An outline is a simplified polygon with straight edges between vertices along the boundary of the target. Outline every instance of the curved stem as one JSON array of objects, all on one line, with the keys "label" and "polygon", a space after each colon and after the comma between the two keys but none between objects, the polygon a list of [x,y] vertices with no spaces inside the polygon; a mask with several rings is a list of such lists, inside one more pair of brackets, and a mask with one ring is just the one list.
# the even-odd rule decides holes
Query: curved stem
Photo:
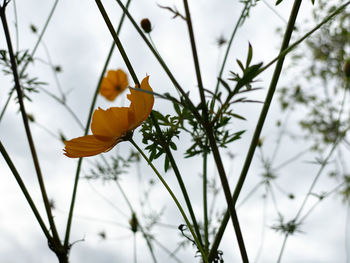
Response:
[{"label": "curved stem", "polygon": [[204,250],[198,239],[198,238],[193,229],[182,207],[174,194],[166,182],[158,171],[139,146],[131,139],[129,140],[132,144],[146,161],[149,164],[156,175],[168,192],[175,203],[181,214],[186,224],[192,235],[201,254],[204,262],[209,263]]},{"label": "curved stem", "polygon": [[172,167],[180,187],[192,220],[193,226],[199,240],[202,246],[203,245],[200,231],[196,218],[195,214],[193,210],[191,202],[186,188],[180,172],[176,162],[172,154],[171,150],[169,146],[166,142],[163,134],[159,126],[157,119],[155,118],[153,113],[150,114],[151,118],[154,125],[160,141],[162,146],[163,147]]}]

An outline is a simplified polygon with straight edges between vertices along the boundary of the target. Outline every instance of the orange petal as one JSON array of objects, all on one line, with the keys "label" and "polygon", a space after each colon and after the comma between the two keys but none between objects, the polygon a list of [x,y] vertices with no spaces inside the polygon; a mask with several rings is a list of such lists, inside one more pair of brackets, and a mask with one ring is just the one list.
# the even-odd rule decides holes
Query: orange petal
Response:
[{"label": "orange petal", "polygon": [[104,96],[107,100],[112,101],[116,98],[118,94],[117,94],[113,84],[109,79],[105,78],[104,78],[101,83],[99,91],[100,95]]},{"label": "orange petal", "polygon": [[[135,117],[134,121],[130,122],[129,125],[129,130],[132,130],[139,126],[143,121],[147,119],[152,110],[154,102],[154,96],[151,94],[133,89],[130,89],[131,94],[128,94],[128,98],[131,102],[130,108],[134,113]],[[153,91],[148,82],[149,76],[147,76],[142,80],[141,85],[141,89],[148,91],[153,92]]]},{"label": "orange petal", "polygon": [[113,107],[106,110],[99,108],[94,112],[92,119],[91,129],[94,136],[101,140],[105,140],[105,138],[112,138],[116,139],[128,131],[129,123],[129,113],[130,109],[126,107]]},{"label": "orange petal", "polygon": [[104,152],[108,151],[114,147],[117,143],[117,141],[111,138],[107,138],[103,141],[99,140],[95,136],[91,135],[87,135],[87,136],[80,137],[67,141],[63,142],[65,143],[64,155],[71,158],[86,157],[95,155]]},{"label": "orange petal", "polygon": [[119,69],[117,70],[109,70],[106,77],[104,77],[101,83],[100,90],[99,89],[100,94],[106,98],[108,100],[112,101],[122,92],[127,88],[128,84],[128,80],[127,75],[123,70]]}]

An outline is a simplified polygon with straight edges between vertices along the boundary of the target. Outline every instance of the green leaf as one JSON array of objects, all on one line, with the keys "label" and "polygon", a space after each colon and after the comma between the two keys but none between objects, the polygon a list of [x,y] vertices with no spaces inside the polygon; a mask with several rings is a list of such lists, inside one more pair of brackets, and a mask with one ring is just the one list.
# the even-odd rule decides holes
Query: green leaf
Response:
[{"label": "green leaf", "polygon": [[237,62],[242,71],[246,70],[245,69],[241,61],[237,59],[236,60]]},{"label": "green leaf", "polygon": [[246,68],[248,68],[248,66],[249,66],[253,56],[253,50],[251,45],[249,42],[248,53],[246,64]]},{"label": "green leaf", "polygon": [[229,86],[225,81],[220,78],[218,78],[219,82],[226,88],[229,93],[231,92],[231,90]]},{"label": "green leaf", "polygon": [[165,172],[167,172],[170,166],[170,162],[166,154],[165,158],[164,167]]}]

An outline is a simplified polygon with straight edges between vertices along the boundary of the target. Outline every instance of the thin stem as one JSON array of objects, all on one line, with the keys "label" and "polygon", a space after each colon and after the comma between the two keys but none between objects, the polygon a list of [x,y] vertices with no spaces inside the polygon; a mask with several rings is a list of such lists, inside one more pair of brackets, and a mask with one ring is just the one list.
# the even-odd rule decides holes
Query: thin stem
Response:
[{"label": "thin stem", "polygon": [[143,228],[141,224],[139,224],[140,231],[141,231],[144,238],[146,242],[148,248],[151,254],[152,259],[154,263],[157,263],[157,260],[154,253],[153,248],[151,241],[153,241],[152,237],[147,234]]},{"label": "thin stem", "polygon": [[16,61],[13,51],[11,39],[7,22],[5,10],[5,6],[0,7],[0,14],[3,27],[5,35],[11,63],[12,71],[14,79],[16,92],[17,92],[18,100],[25,130],[31,153],[39,184],[45,208],[49,222],[53,235],[54,241],[59,242],[59,238],[58,233],[56,228],[51,210],[50,203],[46,191],[40,167],[39,162],[31,133],[27,116],[23,100],[23,96],[22,89],[20,85]]},{"label": "thin stem", "polygon": [[[217,81],[214,94],[217,94],[219,89],[220,81],[219,81],[222,77],[223,73],[226,63],[231,47],[234,38],[239,27],[244,16],[246,10],[247,10],[249,3],[249,1],[247,1],[237,21],[228,43],[224,57],[220,70]],[[215,100],[214,101],[215,103]]]},{"label": "thin stem", "polygon": [[178,90],[185,99],[190,109],[197,121],[201,122],[201,117],[198,111],[188,96],[188,95],[182,88],[173,75],[164,61],[144,34],[138,25],[120,0],[116,0],[119,5],[128,18],[139,34],[151,51],[155,57],[166,73],[176,89]]},{"label": "thin stem", "polygon": [[198,238],[193,229],[182,207],[174,194],[166,182],[158,171],[139,146],[131,139],[129,140],[132,144],[146,161],[151,167],[154,172],[162,183],[172,198],[180,212],[187,226],[191,233],[202,256],[203,261],[207,263],[209,263],[204,250],[198,239]]},{"label": "thin stem", "polygon": [[[341,140],[339,132],[339,127],[338,127],[336,140],[335,141],[331,149],[326,158],[322,161],[321,166],[313,181],[305,198],[296,216],[295,217],[295,222],[298,219],[309,197],[312,192],[314,187],[325,167],[328,163],[328,161]],[[346,95],[348,91],[349,90],[345,88],[343,97],[338,115],[337,123],[339,124],[341,119],[341,116],[343,112],[346,99]]]},{"label": "thin stem", "polygon": [[[310,187],[293,221],[297,222],[313,190],[316,184],[322,173],[333,153],[336,149],[341,140],[339,133],[339,126],[338,128],[338,132],[335,140],[331,149],[326,157],[322,162],[320,167],[313,181],[312,182]],[[342,113],[343,113],[345,103],[346,95],[348,90],[349,89],[345,88],[344,91],[343,99],[341,105],[338,115],[337,123],[340,123]],[[280,253],[278,262],[280,262],[282,255],[286,245],[287,240],[289,235],[287,233],[282,247]],[[309,214],[307,214],[303,217],[305,217]]]},{"label": "thin stem", "polygon": [[131,213],[135,213],[135,212],[125,192],[119,183],[118,180],[115,180],[116,183],[118,188],[122,195],[129,208]]},{"label": "thin stem", "polygon": [[296,154],[287,160],[286,160],[272,169],[277,170],[278,170],[293,162],[301,157],[305,154],[309,152],[310,151],[310,147],[308,147],[308,148],[301,151]]},{"label": "thin stem", "polygon": [[57,88],[61,96],[62,103],[66,101],[66,96],[63,91],[59,80],[57,74],[57,70],[56,72],[55,67],[52,61],[50,53],[48,49],[48,48],[44,42],[45,41],[41,41],[41,45],[43,46],[47,59],[47,60],[46,64],[51,68],[53,75],[54,78],[56,83]]},{"label": "thin stem", "polygon": [[348,203],[346,211],[345,228],[345,244],[346,262],[349,263],[350,261],[350,227],[350,206]]},{"label": "thin stem", "polygon": [[152,239],[155,243],[157,245],[166,252],[169,256],[171,258],[175,261],[179,263],[183,263],[182,262],[178,257],[177,258],[175,254],[166,247],[163,244],[153,237]]},{"label": "thin stem", "polygon": [[10,169],[14,176],[25,197],[35,216],[39,224],[47,239],[48,240],[52,240],[52,238],[47,228],[46,227],[44,222],[40,215],[40,214],[35,205],[31,197],[31,196],[25,186],[24,182],[23,182],[21,177],[11,159],[3,145],[0,140],[0,151]]},{"label": "thin stem", "polygon": [[[31,58],[33,58],[36,51],[41,41],[51,19],[53,15],[55,10],[58,3],[58,0],[55,0],[55,2],[51,10],[50,11],[49,15],[39,36],[37,41],[36,42],[30,55]],[[11,90],[11,91],[5,104],[1,112],[0,117],[0,123],[5,113],[12,96],[14,90]],[[22,76],[30,62],[32,61],[30,60],[26,60],[20,72],[19,76]]]},{"label": "thin stem", "polygon": [[207,153],[204,153],[203,156],[203,205],[204,225],[204,234],[205,246],[205,250],[208,254],[209,250],[209,236],[208,231],[209,227],[208,218],[208,201],[207,194],[208,190],[207,173]]},{"label": "thin stem", "polygon": [[[95,1],[104,20],[111,34],[116,45],[127,67],[130,74],[136,85],[140,85],[136,74],[126,53],[120,40],[119,39],[118,35],[114,29],[114,28],[107,14],[105,9],[102,4],[100,0],[95,0]],[[123,15],[125,15],[124,12]]]},{"label": "thin stem", "polygon": [[[115,32],[110,20],[100,0],[96,0],[98,7],[115,42],[122,56],[135,83],[139,86],[139,81],[133,68],[123,47],[116,33]],[[197,235],[198,238],[201,244],[201,237],[198,226],[187,192],[179,171],[177,167],[176,163],[167,144],[163,143],[168,157],[170,161],[173,166],[175,174],[178,180],[180,186],[184,195],[185,200],[188,208],[190,212]],[[164,138],[157,122],[152,113],[151,112],[151,116],[157,130],[158,134],[164,143]]]},{"label": "thin stem", "polygon": [[19,50],[19,37],[18,22],[18,18],[17,11],[16,2],[17,1],[13,0],[14,13],[15,23],[14,21],[15,28],[16,34],[15,32],[16,38],[16,52],[20,51]]},{"label": "thin stem", "polygon": [[137,253],[136,238],[136,233],[133,233],[133,249],[134,263],[137,263]]},{"label": "thin stem", "polygon": [[288,233],[287,233],[283,241],[281,250],[279,254],[279,256],[277,262],[278,263],[280,263],[282,258],[283,253],[285,248],[288,237],[289,236]]},{"label": "thin stem", "polygon": [[[83,158],[79,158],[76,171],[73,189],[72,196],[66,229],[64,245],[67,249],[69,246],[69,239],[74,208],[76,197],[78,185],[82,162]],[[114,48],[114,42],[113,42],[104,65],[97,85],[95,91],[90,108],[88,116],[87,123],[85,127],[85,135],[87,135],[89,130],[90,125],[92,116],[95,106],[100,86],[108,65],[112,56]],[[125,15],[123,14],[120,20],[119,25],[117,31],[118,35],[120,31],[124,20]],[[127,5],[127,6],[130,4],[131,0],[128,0]]]},{"label": "thin stem", "polygon": [[74,112],[63,99],[60,98],[55,95],[47,90],[44,89],[39,87],[39,89],[52,98],[62,105],[71,115],[78,125],[82,130],[85,130],[85,127],[77,116]]},{"label": "thin stem", "polygon": [[164,149],[172,167],[184,198],[191,217],[194,229],[201,245],[203,245],[200,231],[196,218],[195,214],[193,210],[191,202],[186,188],[180,172],[176,162],[173,156],[170,148],[166,141],[160,128],[157,119],[155,118],[153,113],[150,114],[151,118],[154,125],[156,129],[156,131],[159,137],[160,142]]},{"label": "thin stem", "polygon": [[[233,195],[233,203],[235,204],[238,198],[244,183],[259,140],[262,129],[264,123],[272,100],[281,72],[283,65],[284,59],[284,55],[278,60],[270,85],[265,102],[258,121],[243,167],[238,181]],[[284,37],[281,47],[281,52],[287,48],[289,44],[294,27],[297,15],[302,1],[300,0],[296,0],[294,3]],[[217,249],[221,240],[227,224],[229,219],[229,214],[230,213],[226,212],[218,232],[213,243],[211,252],[212,256]],[[213,259],[212,258],[209,254],[209,259]]]},{"label": "thin stem", "polygon": [[284,57],[295,48],[302,42],[311,35],[337,15],[348,5],[350,4],[350,1],[349,1],[342,5],[333,12],[317,25],[311,30],[298,40],[292,44],[287,48],[281,52],[279,53],[280,54],[265,66],[261,68],[258,72],[258,74],[262,73],[264,71],[281,58]]},{"label": "thin stem", "polygon": [[203,85],[202,80],[199,62],[194,34],[192,24],[191,16],[187,0],[184,0],[183,2],[186,15],[186,20],[191,46],[192,51],[193,59],[197,81],[200,97],[202,109],[202,113],[205,121],[209,120],[208,119],[208,111],[205,98],[204,89]]},{"label": "thin stem", "polygon": [[186,20],[190,39],[193,58],[197,80],[198,87],[200,95],[202,112],[203,117],[204,121],[203,125],[209,140],[209,144],[212,150],[214,158],[219,174],[221,182],[225,196],[228,208],[230,212],[232,223],[235,230],[236,235],[240,250],[243,262],[249,262],[242,235],[239,224],[238,219],[232,200],[229,185],[225,171],[218,148],[215,139],[213,135],[213,129],[209,122],[209,117],[208,112],[201,75],[199,62],[196,45],[193,30],[190,12],[187,0],[183,0],[186,16]]},{"label": "thin stem", "polygon": [[291,108],[288,108],[288,111],[281,127],[277,136],[276,143],[276,145],[273,151],[272,156],[270,162],[273,163],[275,159],[280,148],[283,137],[284,136],[286,135],[286,130],[288,122],[292,112]]},{"label": "thin stem", "polygon": [[267,1],[263,0],[262,1],[273,13],[277,15],[278,18],[279,16],[280,20],[281,20],[286,24],[288,23],[283,16],[274,9]]}]

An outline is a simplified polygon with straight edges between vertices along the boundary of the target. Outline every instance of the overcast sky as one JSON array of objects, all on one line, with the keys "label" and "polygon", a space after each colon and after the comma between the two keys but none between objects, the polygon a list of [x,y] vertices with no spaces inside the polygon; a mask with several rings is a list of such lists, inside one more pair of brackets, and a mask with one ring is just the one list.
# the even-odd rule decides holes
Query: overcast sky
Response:
[{"label": "overcast sky", "polygon": [[[50,53],[53,64],[62,66],[62,72],[58,76],[63,91],[69,93],[68,104],[85,125],[92,97],[112,40],[94,1],[60,1],[43,40]],[[133,262],[133,236],[129,228],[130,212],[116,184],[111,182],[80,180],[71,238],[71,242],[77,241],[71,251],[71,262]],[[46,241],[29,207],[5,162],[0,160],[0,263],[39,263],[56,262],[54,254],[48,249]],[[339,198],[329,198],[320,205],[302,227],[303,232],[289,238],[282,262],[345,262],[345,243],[346,209],[341,203]],[[172,14],[156,5],[177,6],[181,13],[183,9],[180,1],[163,1],[133,0],[129,9],[136,21],[149,17],[153,26],[152,36],[157,48],[178,80],[191,95],[194,101],[198,101],[195,76],[185,22],[180,19],[171,19]],[[221,35],[228,39],[243,6],[239,1],[209,1],[202,0],[190,2],[204,85],[210,89],[216,84],[219,63],[222,59],[224,49],[217,49],[216,41]],[[54,212],[60,234],[64,233],[77,160],[65,157],[62,153],[63,144],[37,125],[32,124],[32,130],[49,196],[54,199],[56,208]],[[160,221],[173,227],[155,226],[151,231],[160,243],[172,251],[182,239],[176,228],[183,221],[168,194],[160,184],[148,166],[142,161],[139,167],[131,167],[129,174],[122,175],[120,184],[126,192],[137,212],[141,215],[140,201],[144,198],[143,191],[149,187],[148,180],[153,179],[157,182],[150,193],[149,209],[164,213]],[[281,39],[276,33],[276,28],[286,24],[261,0],[252,10],[249,18],[239,30],[228,60],[224,78],[229,78],[229,70],[237,70],[236,59],[246,60],[248,40],[254,48],[253,62],[268,62],[276,56]],[[276,262],[283,238],[268,227],[276,223],[277,216],[271,201],[268,197],[264,220],[264,206],[261,197],[265,189],[260,189],[238,212],[249,255],[252,261],[258,253],[263,225],[265,230],[265,240],[259,262]],[[4,144],[40,210],[44,214],[41,198],[18,107],[13,99],[0,125],[0,140]],[[127,19],[121,31],[120,37],[139,78],[150,75],[150,84],[157,93],[169,92],[175,94],[172,84]],[[18,44],[20,50],[32,49],[38,36],[30,31],[29,24],[35,25],[41,31],[54,0],[16,0],[19,38],[15,38],[13,2],[7,8],[13,42]],[[80,136],[84,133],[66,109],[43,92],[31,95],[33,102],[26,102],[27,111],[33,114],[37,122],[57,134],[60,130],[68,138]],[[292,202],[277,192],[278,205],[283,214],[290,218],[295,214],[315,174],[316,168],[305,161],[312,161],[313,155],[306,155],[303,160],[285,170],[278,184],[296,194],[296,199]],[[234,121],[234,130],[247,129],[241,141],[232,144],[230,148],[222,151],[226,167],[233,185],[239,174],[261,106],[256,103],[237,107],[237,112],[244,115],[249,121]],[[201,163],[199,159],[183,159],[182,152],[190,141],[185,137],[177,142],[180,149],[175,155],[178,159],[191,197],[196,203],[193,208],[202,216],[201,195],[197,190],[200,183]],[[51,69],[40,60],[48,61],[42,44],[35,55],[35,63],[28,68],[30,74],[49,84],[44,88],[55,94],[59,94]],[[239,262],[240,258],[233,231],[230,225],[220,248],[224,253],[225,262]],[[274,123],[279,118],[280,110],[275,103],[262,136],[273,145],[277,133]],[[261,164],[256,157],[241,196],[246,195],[259,180],[261,171]],[[147,263],[152,261],[143,237],[138,233],[136,238],[138,263]],[[286,140],[276,162],[280,163],[299,151],[302,146]],[[0,108],[4,106],[11,84],[11,78],[0,75]],[[311,28],[303,24],[303,19],[310,15],[312,8],[311,1],[303,1],[298,24],[302,33]],[[116,26],[122,13],[114,0],[104,1],[112,21]],[[271,74],[269,70],[262,75],[258,86],[264,88],[253,95],[254,99],[263,100]],[[112,104],[100,96],[96,105],[103,107],[120,106],[127,103],[125,93]],[[176,255],[183,262],[199,262],[194,257],[194,249],[188,247]],[[275,9],[286,21],[293,1],[286,0]],[[131,145],[123,142],[104,156],[130,153]],[[126,68],[119,54],[115,52],[108,69]],[[154,109],[167,113],[172,113],[168,102],[156,99]],[[155,252],[161,262],[171,262],[166,252],[155,243]],[[164,176],[179,197],[180,193],[173,175],[171,171]],[[334,182],[325,178],[319,183],[318,191],[329,190]],[[84,161],[82,176],[89,174],[91,165],[88,161]],[[214,164],[210,160],[209,167],[210,177],[217,177]],[[217,200],[217,207],[224,207],[225,202],[221,194]],[[2,30],[0,48],[6,50]],[[163,160],[154,162],[163,172]],[[107,234],[106,240],[102,240],[98,234],[102,231]],[[141,144],[141,138],[136,130],[134,139]],[[236,155],[233,162],[227,155],[228,151]],[[301,182],[295,178],[303,175],[305,181]],[[112,201],[117,208],[113,207],[106,200]],[[273,6],[275,1],[266,0]],[[97,157],[88,160],[101,160]]]}]

